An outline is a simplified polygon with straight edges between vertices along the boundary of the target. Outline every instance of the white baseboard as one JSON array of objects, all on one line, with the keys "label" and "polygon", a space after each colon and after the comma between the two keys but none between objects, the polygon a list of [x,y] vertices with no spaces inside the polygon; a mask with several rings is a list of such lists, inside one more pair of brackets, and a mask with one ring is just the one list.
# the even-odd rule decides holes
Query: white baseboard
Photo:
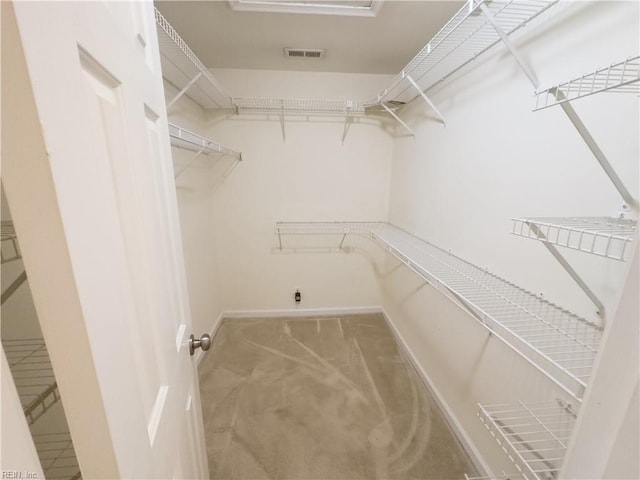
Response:
[{"label": "white baseboard", "polygon": [[311,316],[325,316],[338,315],[359,314],[382,313],[382,307],[378,306],[364,306],[360,307],[346,307],[324,308],[313,308],[305,309],[299,308],[276,310],[248,310],[226,311],[221,314],[222,318],[259,318],[282,317]]},{"label": "white baseboard", "polygon": [[482,476],[488,476],[493,477],[493,474],[487,463],[474,444],[471,440],[462,424],[457,418],[455,414],[418,360],[399,331],[394,324],[385,309],[381,306],[381,311],[397,342],[421,378],[423,382],[431,394],[457,439],[476,467]]}]

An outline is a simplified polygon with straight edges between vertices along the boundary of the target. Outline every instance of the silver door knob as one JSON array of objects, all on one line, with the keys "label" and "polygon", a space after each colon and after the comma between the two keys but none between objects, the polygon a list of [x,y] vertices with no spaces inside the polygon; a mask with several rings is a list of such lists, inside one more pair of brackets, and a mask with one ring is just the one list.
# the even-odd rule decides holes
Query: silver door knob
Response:
[{"label": "silver door knob", "polygon": [[207,334],[203,334],[200,339],[196,339],[194,335],[192,334],[189,339],[189,347],[190,355],[193,356],[196,349],[198,348],[202,348],[202,350],[206,351],[210,348],[211,344],[211,337]]}]

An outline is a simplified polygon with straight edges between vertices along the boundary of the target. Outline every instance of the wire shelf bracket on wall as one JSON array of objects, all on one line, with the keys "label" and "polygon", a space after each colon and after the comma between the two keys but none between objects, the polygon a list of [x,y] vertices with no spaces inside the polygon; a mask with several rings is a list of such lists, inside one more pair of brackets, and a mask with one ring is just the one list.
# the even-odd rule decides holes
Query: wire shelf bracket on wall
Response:
[{"label": "wire shelf bracket on wall", "polygon": [[195,155],[186,163],[184,167],[175,174],[176,179],[201,155],[214,155],[220,158],[227,156],[234,158],[236,162],[242,161],[242,154],[226,147],[220,145],[202,136],[178,126],[170,123],[168,125],[171,145],[175,147],[195,152]]},{"label": "wire shelf bracket on wall", "polygon": [[640,56],[636,55],[625,60],[597,70],[574,79],[540,91],[536,90],[536,111],[555,105],[560,105],[619,193],[625,203],[637,212],[638,202],[631,194],[622,181],[609,161],[572,106],[571,101],[601,92],[640,93]]},{"label": "wire shelf bracket on wall", "polygon": [[231,99],[224,91],[216,79],[173,28],[156,7],[155,14],[163,76],[179,90],[178,94],[167,103],[167,110],[185,94],[203,108],[214,108],[227,109],[234,108]]},{"label": "wire shelf bracket on wall", "polygon": [[275,227],[276,246],[281,250],[300,251],[295,247],[298,241],[314,235],[324,235],[335,243],[333,251],[340,250],[346,236],[353,235],[370,239],[385,249],[445,296],[472,314],[493,336],[502,341],[570,395],[581,401],[593,366],[602,335],[602,327],[593,323],[456,256],[390,224],[382,222],[288,223],[278,222]]},{"label": "wire shelf bracket on wall", "polygon": [[47,350],[43,339],[26,339],[12,340],[3,339],[2,342],[24,412],[30,426],[51,408],[60,398],[58,388]]},{"label": "wire shelf bracket on wall", "polygon": [[517,468],[527,480],[548,480],[557,478],[575,423],[576,413],[570,404],[558,400],[554,402],[526,403],[479,406],[478,416],[500,446]]}]

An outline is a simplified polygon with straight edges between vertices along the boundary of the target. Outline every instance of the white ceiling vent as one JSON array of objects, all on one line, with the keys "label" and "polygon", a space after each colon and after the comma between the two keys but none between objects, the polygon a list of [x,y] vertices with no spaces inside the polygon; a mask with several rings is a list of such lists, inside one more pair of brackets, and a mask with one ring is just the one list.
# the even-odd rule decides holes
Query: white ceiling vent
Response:
[{"label": "white ceiling vent", "polygon": [[292,58],[314,58],[319,59],[324,57],[325,53],[325,49],[315,49],[293,48],[284,48],[285,57]]}]

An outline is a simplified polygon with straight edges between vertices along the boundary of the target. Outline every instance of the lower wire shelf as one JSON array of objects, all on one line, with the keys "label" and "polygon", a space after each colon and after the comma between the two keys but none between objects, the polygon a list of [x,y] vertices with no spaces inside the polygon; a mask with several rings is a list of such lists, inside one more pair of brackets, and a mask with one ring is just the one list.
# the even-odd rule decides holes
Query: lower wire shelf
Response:
[{"label": "lower wire shelf", "polygon": [[497,476],[482,476],[478,477],[478,476],[471,477],[465,474],[465,480],[528,480],[520,473],[503,473]]},{"label": "lower wire shelf", "polygon": [[278,222],[275,227],[276,251],[302,251],[318,249],[322,251],[344,250],[349,245],[349,237],[368,238],[386,250],[453,301],[464,307],[491,332],[577,400],[581,400],[596,357],[602,334],[602,327],[587,320],[456,256],[388,223],[382,222],[304,222],[292,223]]},{"label": "lower wire shelf", "polygon": [[54,405],[60,398],[59,392],[47,350],[43,339],[39,339],[2,340],[5,352],[28,423],[31,425]]},{"label": "lower wire shelf", "polygon": [[76,480],[81,478],[81,474],[72,441],[71,436],[69,432],[56,433],[34,434],[33,437],[37,452],[46,478],[50,480],[58,479],[71,480]]},{"label": "lower wire shelf", "polygon": [[554,402],[508,404],[479,406],[478,416],[526,480],[550,480],[557,479],[577,415],[571,405],[558,400]]}]

